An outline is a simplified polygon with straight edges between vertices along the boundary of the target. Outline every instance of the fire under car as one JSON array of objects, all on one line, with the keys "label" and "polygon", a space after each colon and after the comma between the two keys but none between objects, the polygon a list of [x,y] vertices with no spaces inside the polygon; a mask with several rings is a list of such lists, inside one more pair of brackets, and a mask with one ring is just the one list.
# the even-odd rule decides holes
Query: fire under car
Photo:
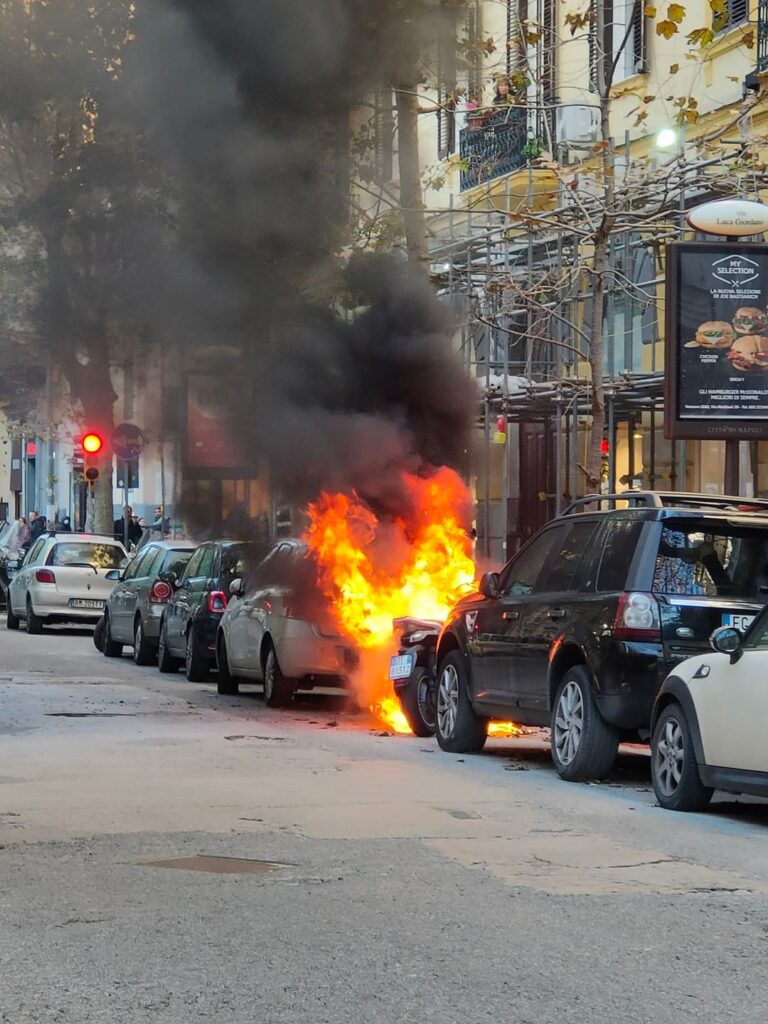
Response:
[{"label": "fire under car", "polygon": [[437,657],[436,731],[440,747],[451,752],[479,752],[485,743],[489,719],[502,718],[533,726],[550,726],[552,759],[558,772],[566,781],[601,777],[611,771],[621,739],[648,740],[655,698],[666,676],[686,658],[707,651],[711,632],[722,626],[745,630],[768,600],[768,501],[677,493],[627,492],[582,498],[533,537],[499,572],[484,575],[478,592],[460,602],[452,612],[439,639]]}]

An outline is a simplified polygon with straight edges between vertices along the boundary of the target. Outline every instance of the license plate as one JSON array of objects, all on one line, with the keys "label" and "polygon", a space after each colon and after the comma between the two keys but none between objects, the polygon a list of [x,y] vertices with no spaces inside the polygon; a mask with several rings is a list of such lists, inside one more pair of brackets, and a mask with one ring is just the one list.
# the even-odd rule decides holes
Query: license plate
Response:
[{"label": "license plate", "polygon": [[412,654],[393,656],[390,660],[389,678],[393,680],[409,678],[415,663],[415,656]]},{"label": "license plate", "polygon": [[737,629],[744,634],[754,621],[755,615],[751,614],[735,613],[723,613],[722,625]]},{"label": "license plate", "polygon": [[81,599],[71,598],[68,603],[69,607],[73,608],[86,609],[103,610],[105,602],[103,600],[89,599]]}]

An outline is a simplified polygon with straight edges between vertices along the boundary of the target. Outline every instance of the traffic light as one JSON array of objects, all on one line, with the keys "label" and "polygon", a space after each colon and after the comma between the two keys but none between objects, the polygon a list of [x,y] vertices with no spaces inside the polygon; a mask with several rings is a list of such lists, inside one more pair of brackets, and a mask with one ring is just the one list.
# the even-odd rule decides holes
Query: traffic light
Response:
[{"label": "traffic light", "polygon": [[90,484],[94,484],[99,478],[100,472],[97,462],[97,457],[102,450],[103,446],[103,439],[100,434],[94,431],[89,431],[82,436],[81,443],[84,455],[84,475],[86,479]]}]

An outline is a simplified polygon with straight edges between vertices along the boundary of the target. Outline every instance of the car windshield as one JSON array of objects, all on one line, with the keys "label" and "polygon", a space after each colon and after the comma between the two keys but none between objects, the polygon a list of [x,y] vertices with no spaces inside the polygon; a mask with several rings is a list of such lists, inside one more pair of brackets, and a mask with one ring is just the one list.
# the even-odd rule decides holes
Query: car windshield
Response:
[{"label": "car windshield", "polygon": [[73,542],[59,543],[54,546],[48,560],[48,564],[54,566],[83,565],[87,564],[96,569],[117,569],[125,559],[125,554],[121,547],[107,543],[98,543],[83,541]]},{"label": "car windshield", "polygon": [[664,526],[653,578],[653,592],[661,594],[677,594],[695,596],[718,596],[747,599],[756,598],[764,601],[768,590],[768,529],[744,526],[721,521],[716,522],[676,520]]}]

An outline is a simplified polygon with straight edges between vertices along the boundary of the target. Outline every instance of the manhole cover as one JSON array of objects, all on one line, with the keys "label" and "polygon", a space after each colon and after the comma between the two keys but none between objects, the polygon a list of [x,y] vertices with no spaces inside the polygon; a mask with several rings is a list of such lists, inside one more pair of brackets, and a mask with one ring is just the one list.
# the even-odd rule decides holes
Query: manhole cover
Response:
[{"label": "manhole cover", "polygon": [[259,874],[281,869],[287,865],[262,860],[200,855],[189,856],[156,861],[138,862],[140,866],[224,874]]}]

